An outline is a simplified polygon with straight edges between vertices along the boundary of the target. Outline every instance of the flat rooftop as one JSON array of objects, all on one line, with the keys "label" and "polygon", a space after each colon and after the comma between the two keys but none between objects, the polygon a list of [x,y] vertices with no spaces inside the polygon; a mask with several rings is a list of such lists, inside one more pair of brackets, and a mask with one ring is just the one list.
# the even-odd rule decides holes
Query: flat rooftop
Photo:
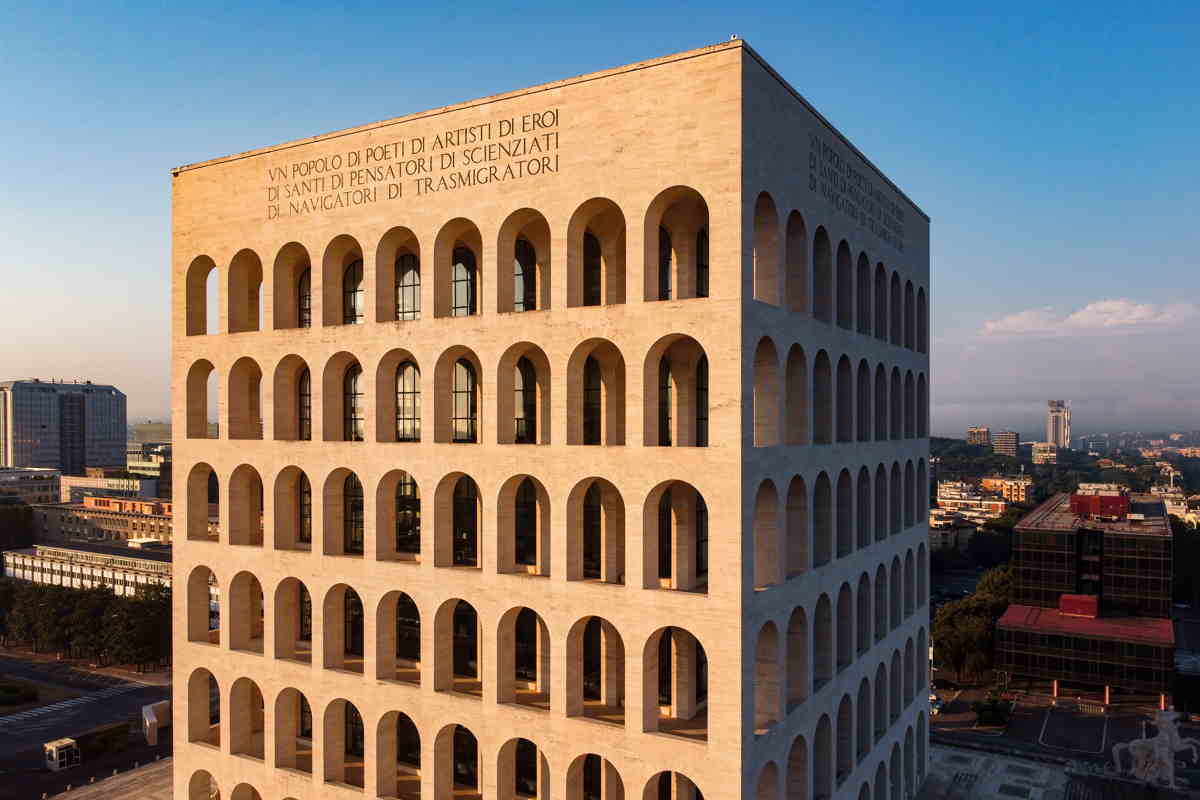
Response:
[{"label": "flat rooftop", "polygon": [[1011,604],[998,622],[998,627],[1013,630],[1075,636],[1151,645],[1173,647],[1175,642],[1172,620],[1143,617],[1105,617],[1093,618],[1065,615],[1055,609]]},{"label": "flat rooftop", "polygon": [[131,558],[168,563],[172,561],[171,548],[169,544],[165,543],[161,547],[153,548],[132,548],[121,545],[109,545],[80,542],[71,542],[67,543],[42,543],[36,544],[32,547],[20,548],[13,548],[6,551],[31,555],[35,554],[39,550],[62,550],[126,558]]},{"label": "flat rooftop", "polygon": [[[1079,529],[1098,530],[1115,533],[1171,536],[1171,531],[1164,505],[1160,498],[1149,494],[1131,494],[1130,516],[1116,520],[1107,520],[1073,513],[1070,508],[1070,494],[1060,493],[1048,499],[1028,514],[1015,526],[1017,530],[1060,532],[1072,532]],[[1140,514],[1145,519],[1134,519],[1130,517]]]}]

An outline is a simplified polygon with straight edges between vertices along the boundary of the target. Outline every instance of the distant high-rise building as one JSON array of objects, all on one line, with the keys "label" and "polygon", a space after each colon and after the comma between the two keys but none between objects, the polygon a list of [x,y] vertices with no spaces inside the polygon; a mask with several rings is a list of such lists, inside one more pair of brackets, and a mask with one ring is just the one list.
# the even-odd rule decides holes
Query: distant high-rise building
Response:
[{"label": "distant high-rise building", "polygon": [[1016,457],[1018,445],[1018,433],[1011,431],[997,431],[992,436],[992,445],[994,454]]},{"label": "distant high-rise building", "polygon": [[1071,440],[1071,412],[1067,401],[1061,400],[1049,400],[1046,427],[1046,441],[1059,448],[1069,448]]},{"label": "distant high-rise building", "polygon": [[117,466],[125,463],[126,419],[126,396],[113,386],[85,383],[50,382],[30,379],[0,382],[0,466],[53,468],[67,474],[83,475],[88,466]]},{"label": "distant high-rise building", "polygon": [[1052,464],[1057,463],[1057,448],[1053,442],[1035,442],[1032,446],[1032,459],[1034,464]]},{"label": "distant high-rise building", "polygon": [[967,433],[966,440],[969,445],[990,446],[991,440],[990,429],[985,426],[975,426],[967,428]]}]

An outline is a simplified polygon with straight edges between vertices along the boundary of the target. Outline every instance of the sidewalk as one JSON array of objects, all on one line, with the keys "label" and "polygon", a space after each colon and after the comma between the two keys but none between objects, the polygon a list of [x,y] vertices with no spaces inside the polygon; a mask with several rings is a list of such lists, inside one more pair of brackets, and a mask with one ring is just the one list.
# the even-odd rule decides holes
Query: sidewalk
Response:
[{"label": "sidewalk", "polygon": [[6,666],[13,662],[35,667],[45,675],[53,675],[67,686],[80,685],[90,688],[96,685],[111,685],[113,679],[149,686],[168,687],[172,681],[170,667],[154,672],[139,672],[132,665],[113,665],[105,667],[94,666],[85,659],[73,659],[59,658],[53,653],[37,653],[18,647],[0,648],[0,672],[17,672]]}]

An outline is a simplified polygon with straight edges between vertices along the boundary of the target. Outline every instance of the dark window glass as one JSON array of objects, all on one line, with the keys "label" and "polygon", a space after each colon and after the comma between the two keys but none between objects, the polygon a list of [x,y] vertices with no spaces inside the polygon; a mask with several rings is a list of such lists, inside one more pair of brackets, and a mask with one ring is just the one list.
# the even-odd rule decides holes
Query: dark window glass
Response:
[{"label": "dark window glass", "polygon": [[603,263],[601,246],[599,240],[589,231],[584,233],[583,242],[583,306],[597,306],[602,304],[602,283]]},{"label": "dark window glass", "polygon": [[538,522],[537,491],[531,479],[527,478],[521,482],[516,492],[514,521],[515,531],[515,560],[517,565],[532,566],[537,564],[537,534]]},{"label": "dark window glass", "polygon": [[461,726],[457,726],[454,735],[454,769],[453,782],[460,786],[470,788],[478,788],[478,748],[476,739],[470,731]]},{"label": "dark window glass", "polygon": [[452,441],[470,443],[477,442],[477,391],[475,370],[470,363],[462,358],[455,362],[452,392],[453,396],[452,411]]},{"label": "dark window glass", "polygon": [[346,269],[343,276],[343,324],[362,324],[364,320],[363,265],[361,258],[351,263]]},{"label": "dark window glass", "polygon": [[311,485],[306,475],[301,473],[298,483],[298,509],[297,541],[302,544],[311,544],[312,538],[312,494]]},{"label": "dark window glass", "polygon": [[344,480],[343,515],[343,549],[346,554],[362,554],[364,546],[364,509],[363,488],[356,474],[352,473]]},{"label": "dark window glass", "polygon": [[515,749],[515,789],[517,793],[531,797],[536,797],[538,788],[538,754],[536,746],[531,742],[525,739],[518,739]]},{"label": "dark window glass", "polygon": [[658,779],[657,796],[658,800],[672,800],[671,777],[671,773],[661,773]]},{"label": "dark window glass", "polygon": [[345,626],[344,655],[360,657],[364,654],[363,643],[363,609],[360,598],[354,590],[346,589],[344,599],[344,622]]},{"label": "dark window glass", "polygon": [[597,484],[593,483],[586,492],[583,503],[583,518],[582,522],[583,544],[582,549],[583,567],[583,578],[588,579],[600,579],[602,575],[602,511],[601,494]]},{"label": "dark window glass", "polygon": [[298,694],[298,700],[299,708],[297,737],[302,738],[311,739],[313,735],[312,724],[312,714],[310,705],[303,694]]},{"label": "dark window glass", "polygon": [[365,741],[363,724],[360,714],[352,704],[346,702],[345,711],[345,755],[349,757],[362,758],[364,754],[364,745]]},{"label": "dark window glass", "polygon": [[475,254],[467,247],[458,247],[453,250],[452,259],[453,263],[452,274],[452,299],[451,316],[464,316],[476,314],[476,267]]},{"label": "dark window glass", "polygon": [[361,378],[362,372],[361,367],[356,363],[348,368],[344,376],[343,389],[344,441],[363,441],[365,428],[363,391]]},{"label": "dark window glass", "polygon": [[401,320],[414,320],[420,317],[420,288],[421,287],[419,262],[416,256],[409,252],[398,257],[395,267],[396,271],[396,319]]},{"label": "dark window glass", "polygon": [[583,637],[583,694],[584,700],[597,701],[601,699],[602,625],[599,617],[591,617],[586,624]]},{"label": "dark window glass", "polygon": [[706,354],[699,359],[696,370],[696,446],[709,446],[709,366]]},{"label": "dark window glass", "polygon": [[671,274],[673,253],[671,237],[665,227],[660,226],[658,234],[659,238],[658,285],[658,300],[671,300],[672,290],[672,278]]},{"label": "dark window glass", "polygon": [[696,536],[696,574],[698,578],[707,578],[709,565],[708,554],[709,537],[708,520],[708,509],[704,500],[697,492],[695,514]]},{"label": "dark window glass", "polygon": [[397,367],[396,378],[396,439],[401,442],[420,441],[421,408],[420,391],[420,373],[416,365],[410,361],[405,361]]},{"label": "dark window glass", "polygon": [[298,440],[309,441],[312,437],[312,395],[311,374],[308,368],[303,368],[298,377],[297,406],[298,432]]},{"label": "dark window glass", "polygon": [[596,358],[589,356],[585,361],[583,373],[583,444],[601,444],[602,418],[602,385],[601,368]]},{"label": "dark window glass", "polygon": [[708,696],[708,664],[706,654],[701,646],[698,643],[695,649],[696,673],[696,699],[697,703],[706,701]]},{"label": "dark window glass", "polygon": [[397,622],[396,657],[414,662],[420,662],[420,625],[419,612],[411,598],[406,594],[402,594],[397,601]]},{"label": "dark window glass", "polygon": [[536,443],[537,437],[537,391],[536,372],[531,362],[525,357],[519,359],[514,370],[514,441],[519,444]]},{"label": "dark window glass", "polygon": [[453,501],[453,556],[452,563],[457,566],[478,566],[478,490],[473,480],[464,477],[459,479],[455,487]]},{"label": "dark window glass", "polygon": [[662,632],[660,637],[658,653],[658,704],[665,706],[672,706],[673,688],[672,640],[673,636],[673,629],[669,627]]},{"label": "dark window glass", "polygon": [[453,669],[455,675],[468,678],[478,678],[477,649],[478,624],[476,612],[469,604],[459,601],[455,607],[453,615]]},{"label": "dark window glass", "polygon": [[312,608],[311,595],[301,582],[298,586],[298,609],[299,607],[297,637],[300,642],[311,642],[312,636]]},{"label": "dark window glass", "polygon": [[514,311],[520,312],[536,310],[537,306],[536,251],[529,241],[520,237],[515,243],[514,264]]},{"label": "dark window glass", "polygon": [[665,357],[660,361],[659,370],[659,446],[672,446],[672,433],[671,429],[672,417],[672,384],[671,367],[669,359]]},{"label": "dark window glass", "polygon": [[396,507],[396,552],[414,554],[420,553],[421,510],[419,490],[411,475],[406,472],[397,484],[395,499]]},{"label": "dark window glass", "polygon": [[518,681],[536,682],[538,665],[538,643],[539,635],[537,614],[526,607],[520,611],[515,622],[515,676]]},{"label": "dark window glass", "polygon": [[297,287],[297,310],[298,328],[310,328],[312,321],[311,272],[310,268],[305,268],[300,275]]},{"label": "dark window glass", "polygon": [[673,523],[672,494],[670,488],[663,493],[660,501],[658,511],[658,538],[659,542],[658,575],[660,579],[670,579],[672,575],[673,551]]},{"label": "dark window glass", "polygon": [[709,297],[709,242],[707,226],[701,228],[697,235],[696,244],[696,297]]},{"label": "dark window glass", "polygon": [[585,758],[583,766],[582,784],[583,800],[602,800],[601,794],[603,782],[602,777],[603,764],[599,756],[589,753]]}]

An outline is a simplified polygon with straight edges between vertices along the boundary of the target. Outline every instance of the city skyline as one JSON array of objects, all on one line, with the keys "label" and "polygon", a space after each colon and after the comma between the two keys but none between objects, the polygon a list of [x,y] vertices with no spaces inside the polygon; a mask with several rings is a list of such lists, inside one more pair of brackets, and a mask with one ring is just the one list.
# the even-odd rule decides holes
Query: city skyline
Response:
[{"label": "city skyline", "polygon": [[[238,20],[181,11],[129,19],[97,12],[15,11],[10,19],[9,107],[37,110],[9,115],[0,140],[15,154],[9,179],[26,189],[0,198],[0,224],[14,269],[1,302],[9,345],[0,356],[0,377],[88,378],[124,387],[131,419],[164,418],[169,410],[168,322],[158,301],[169,295],[166,203],[171,166],[334,130],[348,120],[382,119],[444,102],[485,96],[549,77],[561,78],[740,35],[755,46],[931,216],[937,244],[930,263],[940,290],[931,296],[932,433],[959,436],[969,423],[1028,432],[1041,428],[1046,396],[1072,397],[1076,429],[1185,428],[1194,420],[1189,402],[1200,380],[1172,362],[1178,343],[1200,334],[1200,314],[1185,298],[1198,287],[1190,256],[1198,235],[1188,217],[1200,182],[1186,139],[1200,117],[1196,73],[1185,32],[1195,28],[1196,12],[1115,8],[1102,16],[1009,5],[1003,15],[956,16],[949,6],[929,6],[920,15],[840,6],[748,25],[729,19],[725,8],[700,4],[667,27],[657,12],[628,8],[616,37],[614,23],[546,7],[534,10],[547,45],[526,49],[497,44],[524,31],[516,19],[476,7],[471,28],[448,35],[434,12],[346,14],[342,38],[365,40],[382,28],[404,28],[419,45],[389,53],[389,68],[380,69],[370,48],[356,48],[312,73],[305,43],[323,39],[325,17],[314,8],[290,7],[286,15],[249,10]],[[44,295],[56,295],[55,337],[46,340]],[[62,56],[49,64],[36,54],[50,41]],[[437,80],[428,80],[427,56],[439,52]],[[96,370],[96,340],[105,343],[104,369]],[[1103,354],[1107,370],[1079,370]],[[867,48],[870,58],[844,58]]]}]

